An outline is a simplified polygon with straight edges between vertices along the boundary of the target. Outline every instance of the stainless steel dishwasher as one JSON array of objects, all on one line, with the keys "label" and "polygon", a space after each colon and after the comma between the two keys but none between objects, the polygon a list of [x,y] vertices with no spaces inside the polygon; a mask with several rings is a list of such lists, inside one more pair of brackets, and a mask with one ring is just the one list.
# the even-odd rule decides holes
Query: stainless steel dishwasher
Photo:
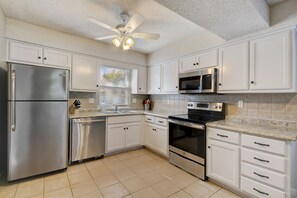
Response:
[{"label": "stainless steel dishwasher", "polygon": [[105,139],[106,121],[106,117],[94,117],[90,118],[84,118],[72,119],[70,125],[71,123],[70,140],[70,162],[81,161],[85,159],[96,157],[100,157],[104,155],[105,151]]}]

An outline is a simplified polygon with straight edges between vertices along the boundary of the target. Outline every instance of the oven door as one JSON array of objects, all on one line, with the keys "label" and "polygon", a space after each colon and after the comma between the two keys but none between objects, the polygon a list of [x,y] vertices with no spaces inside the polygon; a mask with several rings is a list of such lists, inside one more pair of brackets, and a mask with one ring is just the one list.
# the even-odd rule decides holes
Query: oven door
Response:
[{"label": "oven door", "polygon": [[199,93],[201,88],[201,76],[199,75],[188,75],[190,76],[184,75],[180,75],[179,78],[179,93]]},{"label": "oven door", "polygon": [[169,139],[170,151],[174,152],[178,154],[186,157],[192,160],[204,165],[205,164],[206,152],[206,137],[205,126],[203,125],[171,119],[169,119]]}]

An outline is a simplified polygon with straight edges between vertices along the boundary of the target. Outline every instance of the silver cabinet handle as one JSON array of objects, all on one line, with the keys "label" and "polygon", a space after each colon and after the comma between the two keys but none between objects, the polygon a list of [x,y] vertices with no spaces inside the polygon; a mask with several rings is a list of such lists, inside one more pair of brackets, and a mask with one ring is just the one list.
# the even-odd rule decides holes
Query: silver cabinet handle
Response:
[{"label": "silver cabinet handle", "polygon": [[11,106],[12,104],[11,109],[11,114],[12,112],[11,118],[12,116],[11,121],[12,119],[11,126],[11,130],[14,131],[16,130],[16,74],[15,70],[12,70],[11,75],[11,97],[12,101]]},{"label": "silver cabinet handle", "polygon": [[188,127],[193,128],[204,130],[205,129],[204,125],[202,125],[194,123],[187,122],[175,120],[169,119],[168,122],[171,123],[184,126]]},{"label": "silver cabinet handle", "polygon": [[74,123],[81,124],[93,123],[98,122],[104,122],[107,120],[103,119],[100,119],[96,120],[92,120],[80,121],[76,121],[75,119]]}]

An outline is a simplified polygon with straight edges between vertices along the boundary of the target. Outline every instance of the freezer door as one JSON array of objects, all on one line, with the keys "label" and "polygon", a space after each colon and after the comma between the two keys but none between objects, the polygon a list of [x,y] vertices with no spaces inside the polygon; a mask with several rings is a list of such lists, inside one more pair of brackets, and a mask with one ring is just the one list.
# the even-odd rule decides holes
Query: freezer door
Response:
[{"label": "freezer door", "polygon": [[[67,102],[16,102],[15,121],[15,131],[12,130],[11,124],[8,125],[8,180],[10,181],[35,175],[66,168],[68,160],[68,127]],[[13,102],[8,103],[9,108],[8,123],[12,123],[12,119],[14,119],[12,108]]]},{"label": "freezer door", "polygon": [[[24,65],[18,64],[9,64],[9,100],[68,100],[68,86],[69,72],[68,70],[35,66]],[[13,93],[13,86],[15,86],[15,90]],[[15,95],[15,98],[12,97]]]}]

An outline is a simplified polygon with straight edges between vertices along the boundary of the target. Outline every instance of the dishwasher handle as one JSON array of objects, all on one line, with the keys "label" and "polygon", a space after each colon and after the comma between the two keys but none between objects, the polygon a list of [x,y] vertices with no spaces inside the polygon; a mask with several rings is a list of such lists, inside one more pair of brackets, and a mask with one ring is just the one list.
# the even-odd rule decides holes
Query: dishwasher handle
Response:
[{"label": "dishwasher handle", "polygon": [[80,121],[74,120],[74,123],[81,124],[85,124],[99,122],[104,122],[107,120],[103,119],[99,119],[97,120],[84,120]]}]

